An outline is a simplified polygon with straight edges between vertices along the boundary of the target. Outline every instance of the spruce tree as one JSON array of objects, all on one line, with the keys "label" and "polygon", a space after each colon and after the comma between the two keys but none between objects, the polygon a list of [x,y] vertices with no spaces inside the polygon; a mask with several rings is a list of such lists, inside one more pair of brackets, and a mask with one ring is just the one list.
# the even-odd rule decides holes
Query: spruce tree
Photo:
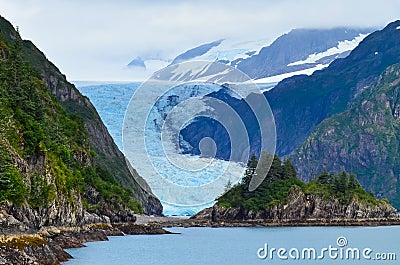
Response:
[{"label": "spruce tree", "polygon": [[352,191],[358,187],[360,185],[355,176],[353,173],[350,173],[348,181],[348,187],[350,191]]},{"label": "spruce tree", "polygon": [[322,184],[330,184],[332,183],[332,179],[333,179],[332,175],[327,172],[325,168],[318,177],[317,181]]},{"label": "spruce tree", "polygon": [[346,194],[348,187],[348,182],[347,173],[344,171],[343,171],[339,174],[338,179],[338,190],[344,194]]},{"label": "spruce tree", "polygon": [[289,159],[285,159],[283,166],[284,176],[286,178],[293,178],[297,177],[297,173],[293,165]]},{"label": "spruce tree", "polygon": [[13,86],[19,87],[21,84],[23,69],[22,48],[22,39],[19,32],[19,28],[17,27],[16,26],[16,31],[14,44],[12,48],[11,59],[11,69]]},{"label": "spruce tree", "polygon": [[282,166],[282,162],[278,156],[276,155],[274,155],[270,169],[267,175],[267,179],[271,182],[278,179],[282,179],[284,175],[284,170]]},{"label": "spruce tree", "polygon": [[252,155],[247,164],[247,166],[244,177],[243,176],[242,183],[245,184],[248,188],[249,182],[250,184],[251,179],[253,176],[257,167],[258,161],[258,160],[255,154],[252,154]]}]

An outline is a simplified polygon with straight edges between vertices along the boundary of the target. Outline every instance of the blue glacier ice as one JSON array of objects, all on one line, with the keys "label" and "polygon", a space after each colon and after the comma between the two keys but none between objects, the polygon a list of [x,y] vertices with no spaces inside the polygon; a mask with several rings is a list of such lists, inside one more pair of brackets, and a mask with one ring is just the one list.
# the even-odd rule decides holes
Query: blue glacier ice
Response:
[{"label": "blue glacier ice", "polygon": [[[216,196],[223,192],[228,181],[234,184],[238,182],[243,174],[244,164],[209,158],[179,154],[172,155],[172,161],[188,161],[191,166],[205,170],[183,171],[168,159],[160,155],[165,147],[160,144],[159,134],[163,120],[162,114],[172,110],[175,105],[197,93],[202,95],[218,90],[218,85],[207,87],[199,86],[199,91],[191,91],[182,87],[171,94],[167,94],[158,100],[147,119],[146,131],[146,143],[147,153],[140,153],[135,155],[144,157],[138,161],[144,161],[150,157],[151,164],[141,163],[137,161],[129,161],[146,180],[152,189],[154,194],[160,199],[164,207],[164,215],[192,215],[203,209],[212,205]],[[88,86],[77,86],[81,93],[89,98],[95,107],[117,145],[123,152],[122,135],[122,130],[125,113],[131,99],[141,83],[128,83],[124,84],[108,84]],[[176,100],[174,95],[180,95],[178,101],[171,105],[171,100]],[[178,188],[165,188],[173,182]],[[158,174],[142,174],[153,171],[155,167]],[[140,106],[137,106],[137,113],[140,113]],[[208,187],[209,183],[215,184]],[[182,193],[179,188],[183,189]]]},{"label": "blue glacier ice", "polygon": [[79,83],[77,87],[82,94],[90,99],[110,133],[119,149],[122,150],[122,125],[126,109],[133,94],[140,85],[140,83],[127,83],[125,84],[109,84],[80,86]]}]

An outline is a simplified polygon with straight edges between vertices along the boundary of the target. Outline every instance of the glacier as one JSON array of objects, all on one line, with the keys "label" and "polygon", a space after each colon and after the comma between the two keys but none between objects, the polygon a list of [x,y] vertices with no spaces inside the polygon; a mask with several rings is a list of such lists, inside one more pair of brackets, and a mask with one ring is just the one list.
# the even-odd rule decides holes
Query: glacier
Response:
[{"label": "glacier", "polygon": [[130,83],[108,84],[100,84],[96,83],[88,85],[84,82],[74,82],[79,90],[84,96],[88,97],[96,109],[111,135],[118,148],[122,151],[122,125],[126,109],[133,94],[141,83]]},{"label": "glacier", "polygon": [[[236,159],[230,159],[226,161],[215,158],[212,138],[208,138],[206,146],[199,142],[199,148],[203,150],[200,155],[192,155],[184,154],[180,144],[180,133],[196,116],[209,117],[228,126],[227,130],[231,132],[232,146],[231,158],[248,153],[240,148],[249,146],[239,144],[237,135],[248,138],[244,126],[240,127],[240,121],[235,122],[235,114],[233,110],[229,111],[229,107],[221,101],[207,95],[226,88],[211,82],[196,82],[180,83],[175,85],[170,82],[151,81],[143,84],[134,94],[125,114],[123,129],[123,149],[126,156],[142,177],[146,179],[155,194],[161,201],[171,206],[185,209],[213,203],[215,199],[223,193],[228,183],[238,184],[244,172],[244,165]],[[166,215],[173,213],[164,211]],[[173,66],[172,71],[177,67]],[[225,106],[224,111],[220,110]],[[243,159],[247,162],[247,158]]]},{"label": "glacier", "polygon": [[[259,154],[261,150],[271,153],[275,153],[276,133],[273,114],[261,88],[251,81],[246,75],[234,68],[219,63],[206,61],[197,61],[173,65],[154,73],[153,78],[141,83],[114,84],[91,86],[78,86],[79,90],[91,100],[118,146],[135,169],[147,182],[151,189],[165,207],[164,215],[191,215],[202,209],[211,205],[225,191],[227,186],[239,183],[245,171],[245,166],[252,152]],[[208,120],[213,124],[219,124],[220,129],[203,128],[193,131],[189,129],[192,124]],[[214,69],[211,75],[203,74],[206,69]],[[241,83],[232,83],[224,80],[245,80]],[[259,148],[253,149],[252,142],[260,143]],[[242,107],[238,108],[237,102],[244,103]],[[221,134],[226,136],[221,142]],[[270,169],[266,164],[263,169]]]},{"label": "glacier", "polygon": [[[188,161],[193,170],[182,171],[181,167],[173,163],[165,157],[160,155],[163,151],[157,135],[161,130],[162,118],[159,111],[161,109],[166,112],[172,110],[174,106],[168,104],[167,99],[174,94],[179,94],[180,101],[174,103],[177,104],[195,94],[191,91],[182,86],[178,91],[168,93],[158,101],[147,118],[151,122],[146,123],[147,154],[141,153],[135,155],[140,158],[131,162],[138,172],[150,172],[156,168],[158,173],[145,177],[153,192],[160,200],[164,207],[164,214],[177,216],[192,215],[203,209],[212,205],[216,197],[223,192],[228,182],[233,184],[238,183],[243,175],[245,167],[244,163],[233,162],[210,158],[180,154],[174,154],[172,161]],[[91,100],[120,150],[125,153],[122,140],[122,131],[125,114],[130,100],[141,83],[127,83],[123,84],[77,85],[80,92]],[[221,87],[216,85],[205,87],[201,85],[196,93],[203,95],[215,91]],[[151,164],[136,162],[145,160],[150,158]],[[183,196],[178,196],[181,191]],[[173,188],[167,188],[172,184]],[[148,98],[152,97],[150,92]],[[141,155],[146,157],[140,159]]]}]

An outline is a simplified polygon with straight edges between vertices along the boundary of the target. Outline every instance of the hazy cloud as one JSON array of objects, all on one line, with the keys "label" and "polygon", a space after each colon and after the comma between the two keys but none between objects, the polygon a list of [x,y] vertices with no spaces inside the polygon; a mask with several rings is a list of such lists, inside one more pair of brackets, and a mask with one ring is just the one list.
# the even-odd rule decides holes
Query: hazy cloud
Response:
[{"label": "hazy cloud", "polygon": [[137,1],[121,0],[117,1],[93,0],[80,1],[76,0],[51,1],[47,0],[0,0],[0,14],[20,27],[23,38],[30,39],[72,80],[132,80],[132,74],[122,68],[135,56],[158,56],[172,59],[176,54],[203,43],[223,38],[229,38],[245,40],[267,39],[271,41],[275,38],[293,28],[308,27],[332,27],[336,26],[381,27],[398,18],[398,10],[400,10],[400,1],[396,0],[377,1],[347,0],[326,1],[322,0],[282,0],[214,1],[209,0],[197,1]]}]

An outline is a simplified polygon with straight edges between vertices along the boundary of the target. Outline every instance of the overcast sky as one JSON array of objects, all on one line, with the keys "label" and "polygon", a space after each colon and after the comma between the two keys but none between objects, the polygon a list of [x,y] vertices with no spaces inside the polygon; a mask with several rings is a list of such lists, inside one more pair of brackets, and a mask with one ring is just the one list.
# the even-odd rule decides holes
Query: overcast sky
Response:
[{"label": "overcast sky", "polygon": [[266,39],[270,41],[294,28],[310,27],[315,28],[341,26],[364,27],[374,27],[381,28],[393,20],[399,19],[400,0],[382,0],[378,1],[362,0],[276,0],[214,1],[210,0],[194,1],[181,1],[177,0],[165,1],[116,0],[112,1],[97,0],[0,0],[0,15],[11,21],[14,26],[19,26],[23,38],[32,40],[67,76],[68,80],[134,80],[136,76],[124,68],[135,56],[159,56],[170,60],[176,55],[200,44],[223,38],[246,40]]}]

